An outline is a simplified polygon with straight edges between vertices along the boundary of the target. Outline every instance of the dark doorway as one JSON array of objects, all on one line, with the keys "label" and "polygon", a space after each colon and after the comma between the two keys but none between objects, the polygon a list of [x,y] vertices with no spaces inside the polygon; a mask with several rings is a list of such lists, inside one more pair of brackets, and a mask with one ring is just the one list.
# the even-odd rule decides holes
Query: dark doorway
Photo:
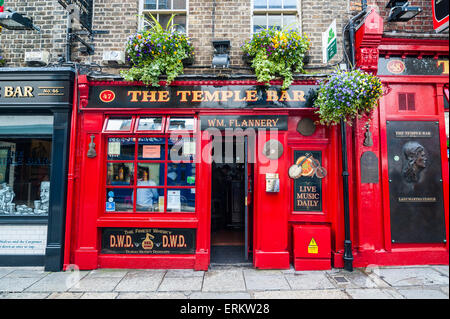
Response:
[{"label": "dark doorway", "polygon": [[[248,251],[250,251],[248,243],[249,231],[248,205],[246,208],[246,195],[248,198],[248,191],[249,178],[249,167],[246,154],[243,150],[248,146],[244,141],[234,139],[222,142],[222,160],[216,158],[216,162],[212,162],[212,182],[211,205],[211,263],[222,264],[232,264],[248,262]],[[233,155],[229,154],[231,149],[233,150]]]}]

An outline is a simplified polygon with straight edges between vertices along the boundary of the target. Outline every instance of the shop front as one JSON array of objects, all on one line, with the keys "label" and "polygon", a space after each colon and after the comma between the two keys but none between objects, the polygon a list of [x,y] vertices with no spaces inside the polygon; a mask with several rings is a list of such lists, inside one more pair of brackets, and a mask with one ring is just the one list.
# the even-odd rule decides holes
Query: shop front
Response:
[{"label": "shop front", "polygon": [[259,85],[253,80],[241,79],[226,81],[176,81],[169,86],[147,87],[137,83],[113,81],[96,81],[81,75],[79,82],[79,110],[76,128],[77,137],[73,171],[74,181],[69,190],[74,201],[68,203],[65,260],[66,269],[74,264],[81,269],[110,268],[189,268],[206,271],[210,264],[235,263],[249,263],[258,268],[289,268],[292,262],[300,269],[327,269],[331,267],[332,233],[342,232],[334,227],[343,221],[340,207],[338,130],[317,125],[312,103],[316,80],[297,81],[285,92],[276,81],[267,87]]},{"label": "shop front", "polygon": [[65,208],[66,202],[65,193],[69,140],[75,72],[69,68],[53,69],[28,68],[30,69],[0,69],[0,266],[45,266],[45,270],[56,271],[62,270],[63,244],[63,235],[65,223]]}]

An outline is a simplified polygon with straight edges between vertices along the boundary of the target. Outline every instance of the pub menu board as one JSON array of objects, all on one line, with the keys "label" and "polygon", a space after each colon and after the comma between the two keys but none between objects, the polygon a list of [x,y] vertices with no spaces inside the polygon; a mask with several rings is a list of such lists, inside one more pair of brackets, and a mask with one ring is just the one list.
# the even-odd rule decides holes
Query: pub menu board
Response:
[{"label": "pub menu board", "polygon": [[318,212],[322,211],[322,180],[316,176],[315,171],[311,165],[311,158],[303,161],[309,154],[312,155],[312,158],[318,160],[322,164],[322,151],[294,151],[294,164],[302,165],[302,172],[300,177],[294,180],[294,211],[303,212],[305,211],[310,212]]},{"label": "pub menu board", "polygon": [[195,247],[196,229],[166,228],[102,228],[102,246],[101,253],[106,254],[195,254]]},{"label": "pub menu board", "polygon": [[391,237],[393,243],[443,243],[446,237],[441,162],[441,156],[439,132],[439,123],[434,121],[387,121],[388,162],[389,178]]}]

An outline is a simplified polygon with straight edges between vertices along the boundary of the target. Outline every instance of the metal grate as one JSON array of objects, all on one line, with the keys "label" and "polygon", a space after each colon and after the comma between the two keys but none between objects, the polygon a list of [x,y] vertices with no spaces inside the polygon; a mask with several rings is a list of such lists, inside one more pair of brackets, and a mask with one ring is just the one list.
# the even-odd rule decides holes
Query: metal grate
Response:
[{"label": "metal grate", "polygon": [[414,111],[416,110],[415,103],[415,93],[399,93],[398,96],[398,110],[401,111]]}]

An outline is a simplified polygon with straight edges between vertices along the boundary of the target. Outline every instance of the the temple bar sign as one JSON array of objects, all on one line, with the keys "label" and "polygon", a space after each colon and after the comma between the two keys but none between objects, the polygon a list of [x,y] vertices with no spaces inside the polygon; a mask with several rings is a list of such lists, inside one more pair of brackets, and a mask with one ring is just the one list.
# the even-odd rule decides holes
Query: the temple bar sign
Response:
[{"label": "the temple bar sign", "polygon": [[256,107],[299,108],[312,107],[316,85],[293,85],[288,90],[283,90],[278,86],[264,87],[266,86],[243,86],[239,85],[221,86],[206,85],[204,86],[173,86],[163,87],[127,86],[92,86],[90,89],[90,96],[87,108],[249,108]]}]

